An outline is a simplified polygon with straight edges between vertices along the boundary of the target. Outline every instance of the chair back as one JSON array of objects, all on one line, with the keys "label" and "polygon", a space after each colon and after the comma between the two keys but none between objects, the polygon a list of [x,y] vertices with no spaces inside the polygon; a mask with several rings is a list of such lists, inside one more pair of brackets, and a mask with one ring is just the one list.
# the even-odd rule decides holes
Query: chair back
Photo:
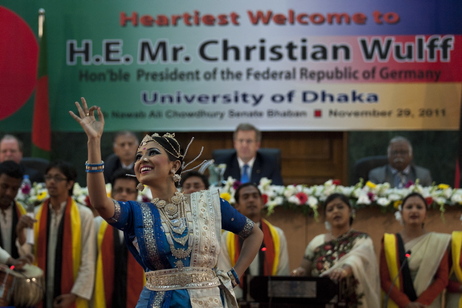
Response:
[{"label": "chair back", "polygon": [[353,172],[350,185],[354,185],[359,182],[360,178],[364,178],[364,183],[368,181],[369,171],[375,168],[386,165],[388,162],[388,157],[385,155],[378,156],[371,156],[362,158],[356,161],[353,167]]},{"label": "chair back", "polygon": [[[217,164],[223,163],[227,161],[228,161],[230,156],[231,156],[235,153],[235,149],[217,149],[212,151],[212,157],[214,160],[216,165]],[[259,152],[265,156],[267,156],[272,157],[279,167],[280,167],[281,163],[281,150],[277,148],[261,148],[257,151]]]},{"label": "chair back", "polygon": [[46,169],[50,163],[50,161],[46,159],[42,158],[34,157],[23,157],[21,161],[21,162],[25,167],[37,170],[41,175],[45,174],[46,170]]}]

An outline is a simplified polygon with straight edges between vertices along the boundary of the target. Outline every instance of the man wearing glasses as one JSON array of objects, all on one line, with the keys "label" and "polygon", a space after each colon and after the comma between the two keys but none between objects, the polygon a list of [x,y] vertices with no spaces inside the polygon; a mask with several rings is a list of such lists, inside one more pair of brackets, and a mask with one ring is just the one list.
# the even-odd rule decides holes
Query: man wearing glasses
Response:
[{"label": "man wearing glasses", "polygon": [[[35,220],[25,214],[21,218],[24,227],[34,227],[35,241],[33,249],[37,265],[44,271],[46,292],[41,306],[46,308],[57,307],[67,307],[75,303],[79,307],[83,304],[86,308],[93,292],[95,260],[95,240],[93,214],[88,207],[78,204],[72,199],[73,187],[77,177],[75,168],[70,163],[57,161],[50,164],[47,169],[44,178],[49,197],[39,206],[35,210]],[[24,230],[18,230],[18,239],[20,244],[25,246],[25,235]]]},{"label": "man wearing glasses", "polygon": [[[95,287],[93,299],[93,307],[110,308],[116,308],[135,307],[144,285],[145,278],[142,266],[138,264],[134,256],[129,252],[124,242],[124,235],[122,231],[114,228],[105,221],[100,216],[95,218],[95,222],[97,233],[97,250],[96,273]],[[111,182],[111,197],[117,201],[136,201],[138,196],[138,191],[136,188],[138,182],[133,172],[128,170],[121,168],[114,172]]]},{"label": "man wearing glasses", "polygon": [[238,124],[233,136],[235,153],[230,156],[224,161],[219,163],[225,163],[227,167],[224,173],[224,179],[226,180],[229,176],[240,181],[241,183],[245,183],[249,182],[258,184],[262,178],[267,178],[271,180],[273,185],[283,185],[283,182],[280,171],[280,167],[273,157],[264,154],[258,151],[260,147],[261,137],[261,132],[254,126],[248,123]]},{"label": "man wearing glasses", "polygon": [[418,166],[412,164],[413,155],[412,150],[412,146],[408,139],[398,135],[390,140],[388,148],[388,164],[384,166],[373,169],[369,172],[369,181],[378,184],[388,182],[392,188],[403,188],[415,183],[418,178],[419,184],[423,186],[430,186],[432,183],[432,178],[429,170],[425,168]]}]

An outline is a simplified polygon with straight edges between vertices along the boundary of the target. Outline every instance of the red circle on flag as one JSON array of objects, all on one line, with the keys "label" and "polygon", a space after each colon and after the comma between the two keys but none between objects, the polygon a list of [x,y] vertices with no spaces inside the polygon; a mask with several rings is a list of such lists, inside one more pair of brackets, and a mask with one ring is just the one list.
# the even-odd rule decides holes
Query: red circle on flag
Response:
[{"label": "red circle on flag", "polygon": [[1,107],[0,110],[0,120],[4,119],[10,116],[20,109],[27,101],[35,88],[36,82],[38,58],[38,46],[35,35],[30,27],[20,16],[4,7],[0,7],[0,94]]}]

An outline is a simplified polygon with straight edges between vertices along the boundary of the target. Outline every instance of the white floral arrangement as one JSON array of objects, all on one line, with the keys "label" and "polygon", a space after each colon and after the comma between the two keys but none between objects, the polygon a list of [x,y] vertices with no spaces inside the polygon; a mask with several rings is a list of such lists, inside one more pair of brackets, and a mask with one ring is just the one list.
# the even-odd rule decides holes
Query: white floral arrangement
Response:
[{"label": "white floral arrangement", "polygon": [[[391,188],[389,183],[377,184],[370,182],[365,183],[361,181],[354,186],[342,186],[338,180],[330,180],[321,185],[308,186],[304,185],[289,185],[285,186],[271,185],[271,180],[263,177],[258,185],[261,192],[268,215],[272,214],[277,206],[300,211],[307,215],[312,215],[317,219],[319,215],[318,209],[331,193],[340,193],[345,195],[349,198],[354,210],[372,206],[381,208],[385,212],[396,211],[405,196],[412,192],[418,192],[424,197],[428,205],[439,210],[444,214],[446,207],[462,207],[462,189],[456,189],[444,184],[434,185],[426,187],[419,185],[418,181],[404,188]],[[26,205],[31,204],[37,205],[49,197],[44,183],[34,183],[30,190],[18,193],[17,200]],[[234,194],[241,183],[230,177],[219,187],[220,197],[231,203],[235,203]],[[87,187],[81,187],[77,182],[74,186],[73,197],[79,204],[90,205]],[[149,190],[146,189],[138,194],[138,201],[148,202],[151,198]],[[111,190],[111,184],[106,184],[106,191],[109,197]]]},{"label": "white floral arrangement", "polygon": [[[397,210],[405,196],[413,192],[418,192],[424,197],[428,205],[439,209],[443,214],[447,206],[462,206],[462,189],[453,189],[448,185],[442,184],[425,187],[418,184],[418,182],[411,184],[404,188],[391,188],[389,183],[375,184],[369,181],[365,184],[361,181],[353,186],[342,186],[338,180],[330,180],[321,185],[308,186],[306,185],[289,185],[285,186],[271,185],[271,180],[266,178],[262,178],[258,186],[262,194],[268,215],[273,214],[275,206],[281,206],[287,208],[301,210],[304,214],[313,215],[316,219],[319,216],[318,209],[330,194],[335,193],[339,193],[343,194],[349,198],[353,208],[358,209],[373,206],[389,212]],[[233,195],[241,183],[230,177],[224,183],[220,190],[220,196],[231,203],[235,202]]]},{"label": "white floral arrangement", "polygon": [[[17,196],[16,200],[26,206],[31,204],[36,206],[40,204],[48,198],[49,198],[48,192],[46,188],[45,183],[34,183],[30,189],[31,190],[26,190],[20,189]],[[73,199],[77,202],[83,205],[89,206],[91,205],[87,187],[82,187],[76,182],[73,189]],[[150,192],[147,188],[143,191],[138,193],[138,201],[142,201],[146,202],[151,200]],[[111,194],[111,184],[107,183],[105,188],[108,196],[112,195]]]}]

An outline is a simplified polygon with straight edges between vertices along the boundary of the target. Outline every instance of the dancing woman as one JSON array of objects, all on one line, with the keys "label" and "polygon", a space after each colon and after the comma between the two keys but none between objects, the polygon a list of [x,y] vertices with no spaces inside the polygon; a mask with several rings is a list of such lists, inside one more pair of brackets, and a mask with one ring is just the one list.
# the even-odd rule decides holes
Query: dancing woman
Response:
[{"label": "dancing woman", "polygon": [[[86,163],[87,181],[91,203],[108,223],[124,231],[126,242],[131,252],[146,271],[146,285],[141,294],[136,307],[238,307],[231,287],[238,284],[240,277],[253,260],[261,244],[263,235],[259,228],[253,228],[253,223],[220,198],[217,191],[203,191],[184,196],[176,187],[182,171],[184,154],[179,143],[172,134],[146,136],[139,145],[136,156],[134,170],[138,181],[150,189],[153,199],[147,203],[131,201],[125,202],[117,202],[107,197],[103,173],[104,165],[101,159],[101,138],[104,126],[104,119],[101,109],[95,106],[89,108],[83,97],[80,104],[76,102],[79,116],[70,111],[71,116],[81,125],[88,138],[88,159]],[[245,238],[243,250],[235,266],[226,273],[216,270],[217,258],[220,252],[220,236],[222,228],[236,233]]]}]

